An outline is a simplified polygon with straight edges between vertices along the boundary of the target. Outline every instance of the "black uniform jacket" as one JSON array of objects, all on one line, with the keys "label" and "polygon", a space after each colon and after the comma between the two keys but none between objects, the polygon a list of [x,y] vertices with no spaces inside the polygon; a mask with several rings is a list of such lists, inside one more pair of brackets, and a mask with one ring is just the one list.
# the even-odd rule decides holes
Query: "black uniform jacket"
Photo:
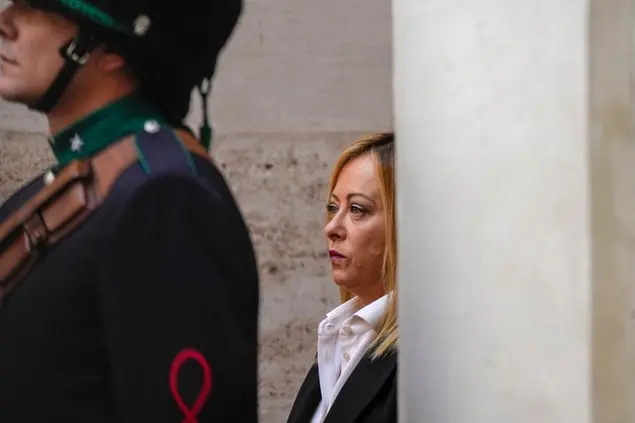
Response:
[{"label": "black uniform jacket", "polygon": [[[257,344],[258,284],[256,262],[248,231],[225,180],[213,164],[197,156],[188,156],[169,129],[152,135],[146,134],[141,153],[143,159],[129,167],[117,180],[104,204],[72,233],[48,251],[19,285],[0,304],[0,423],[78,422],[85,423],[142,422],[189,423],[257,422]],[[7,200],[0,209],[0,222],[41,189],[44,179],[40,175]]]},{"label": "black uniform jacket", "polygon": [[[395,352],[372,361],[369,356],[364,356],[353,371],[337,396],[325,418],[324,423],[397,423],[397,353]],[[289,416],[287,423],[311,423],[314,414],[321,400],[318,365],[314,364],[309,371],[298,393]]]}]

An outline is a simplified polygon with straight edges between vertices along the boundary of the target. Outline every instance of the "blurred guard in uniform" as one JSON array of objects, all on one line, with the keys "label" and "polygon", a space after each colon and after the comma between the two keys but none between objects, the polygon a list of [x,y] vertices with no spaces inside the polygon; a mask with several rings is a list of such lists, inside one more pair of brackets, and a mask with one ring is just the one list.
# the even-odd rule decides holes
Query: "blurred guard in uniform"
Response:
[{"label": "blurred guard in uniform", "polygon": [[197,89],[206,101],[218,57],[236,26],[242,7],[240,0],[15,0],[0,13],[0,96],[47,115],[51,135],[49,141],[58,163],[14,193],[0,209],[0,423],[45,422],[180,422],[197,423],[255,422],[257,418],[257,343],[258,287],[256,262],[248,231],[224,179],[211,162],[206,147],[210,138],[210,127],[204,124],[200,140],[184,124],[192,91]]}]

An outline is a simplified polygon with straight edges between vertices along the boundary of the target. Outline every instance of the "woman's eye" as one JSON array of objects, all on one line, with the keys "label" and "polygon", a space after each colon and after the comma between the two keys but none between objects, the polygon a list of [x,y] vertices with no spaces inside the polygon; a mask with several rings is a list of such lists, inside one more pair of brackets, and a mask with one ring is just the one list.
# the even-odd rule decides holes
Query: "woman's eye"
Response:
[{"label": "woman's eye", "polygon": [[338,209],[336,205],[331,203],[326,206],[326,209],[329,214],[336,214]]},{"label": "woman's eye", "polygon": [[365,213],[366,210],[363,208],[357,205],[353,205],[350,207],[351,213],[356,214],[361,214]]}]

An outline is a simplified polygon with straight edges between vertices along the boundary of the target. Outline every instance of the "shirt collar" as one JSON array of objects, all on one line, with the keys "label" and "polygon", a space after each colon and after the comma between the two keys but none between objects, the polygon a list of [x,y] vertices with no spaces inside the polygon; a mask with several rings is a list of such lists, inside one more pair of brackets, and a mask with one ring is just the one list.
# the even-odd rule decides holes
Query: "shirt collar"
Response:
[{"label": "shirt collar", "polygon": [[356,316],[360,318],[370,325],[373,329],[377,330],[381,322],[388,310],[389,300],[392,295],[392,292],[385,295],[360,309],[359,306],[359,301],[357,297],[355,297],[338,306],[326,315],[327,321],[335,325],[339,325],[345,320],[353,316]]},{"label": "shirt collar", "polygon": [[355,313],[358,308],[358,302],[356,297],[355,297],[341,304],[330,312],[326,314],[326,321],[331,323],[337,325],[349,318]]},{"label": "shirt collar", "polygon": [[369,304],[362,308],[354,314],[368,323],[371,327],[377,331],[382,320],[386,314],[388,310],[389,300],[391,294],[387,294],[382,297]]}]

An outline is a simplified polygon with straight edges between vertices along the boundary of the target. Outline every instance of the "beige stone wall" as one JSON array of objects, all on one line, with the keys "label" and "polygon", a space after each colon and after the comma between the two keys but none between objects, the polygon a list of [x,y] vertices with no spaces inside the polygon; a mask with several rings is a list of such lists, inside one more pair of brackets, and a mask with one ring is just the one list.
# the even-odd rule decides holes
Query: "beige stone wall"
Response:
[{"label": "beige stone wall", "polygon": [[[261,407],[262,423],[285,422],[291,402],[312,359],[315,348],[315,330],[324,313],[337,303],[337,292],[331,284],[322,227],[323,200],[330,167],[341,149],[361,133],[392,128],[390,2],[379,0],[322,1],[300,0],[248,0],[242,21],[222,60],[214,87],[211,113],[218,137],[214,142],[213,153],[232,186],[251,229],[259,257],[261,277]],[[50,162],[51,157],[44,141],[45,121],[21,107],[0,103],[0,198],[4,198],[23,181]],[[197,126],[200,117],[195,106],[190,122]]]},{"label": "beige stone wall", "polygon": [[594,0],[590,2],[589,40],[590,57],[589,70],[590,91],[589,124],[591,139],[591,161],[592,171],[590,181],[593,202],[592,206],[593,290],[593,310],[592,387],[593,401],[592,406],[594,422],[618,423],[635,421],[635,298],[635,134],[634,61],[635,41],[633,37],[635,4],[632,0]]}]

